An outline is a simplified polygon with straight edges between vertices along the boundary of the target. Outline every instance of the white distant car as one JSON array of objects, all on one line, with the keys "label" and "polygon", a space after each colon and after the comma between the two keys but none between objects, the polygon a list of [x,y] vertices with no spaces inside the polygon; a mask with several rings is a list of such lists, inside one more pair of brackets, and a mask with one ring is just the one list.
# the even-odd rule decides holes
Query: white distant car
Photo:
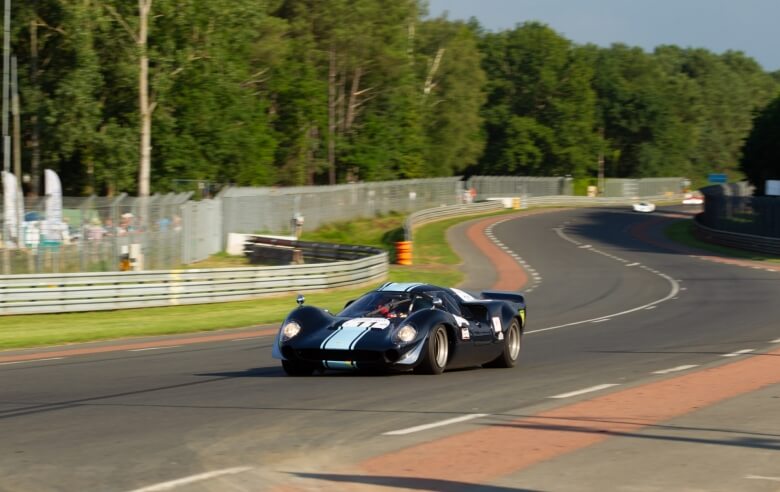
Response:
[{"label": "white distant car", "polygon": [[633,210],[636,212],[642,212],[646,213],[655,211],[655,204],[648,202],[639,202],[633,204]]},{"label": "white distant car", "polygon": [[696,195],[689,195],[691,196],[687,196],[683,199],[682,204],[687,205],[700,205],[704,203],[703,197]]}]

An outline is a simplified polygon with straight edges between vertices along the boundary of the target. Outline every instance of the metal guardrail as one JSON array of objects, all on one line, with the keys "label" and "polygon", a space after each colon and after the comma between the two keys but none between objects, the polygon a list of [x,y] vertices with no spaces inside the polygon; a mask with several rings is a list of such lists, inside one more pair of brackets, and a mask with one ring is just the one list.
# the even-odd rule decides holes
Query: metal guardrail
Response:
[{"label": "metal guardrail", "polygon": [[388,256],[385,251],[358,259],[316,264],[262,267],[189,270],[84,273],[53,275],[40,274],[0,276],[0,315],[75,312],[222,302],[245,300],[292,291],[307,291],[365,284],[386,278],[388,270]]},{"label": "metal guardrail", "polygon": [[429,223],[454,217],[482,214],[502,210],[504,207],[502,203],[497,201],[488,201],[479,203],[445,206],[423,210],[414,213],[408,216],[404,224],[404,231],[406,240],[411,242],[414,228]]},{"label": "metal guardrail", "polygon": [[315,262],[319,263],[346,260],[352,260],[375,255],[382,253],[385,250],[367,246],[326,243],[277,238],[259,235],[250,236],[244,245],[244,254],[250,257],[256,247],[277,247],[300,251],[303,260],[310,263]]},{"label": "metal guardrail", "polygon": [[694,235],[697,239],[708,242],[730,247],[774,255],[780,256],[780,238],[775,238],[718,230],[710,228],[700,223],[700,217],[696,216],[694,220]]}]

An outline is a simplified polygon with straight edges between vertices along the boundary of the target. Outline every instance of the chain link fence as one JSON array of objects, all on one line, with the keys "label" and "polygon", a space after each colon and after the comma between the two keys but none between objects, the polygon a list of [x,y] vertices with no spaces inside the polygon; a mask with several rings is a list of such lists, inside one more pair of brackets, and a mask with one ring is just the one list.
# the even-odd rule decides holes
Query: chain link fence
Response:
[{"label": "chain link fence", "polygon": [[533,177],[511,176],[473,176],[468,180],[466,187],[475,192],[474,201],[480,201],[492,197],[534,196],[573,195],[573,179],[564,177]]},{"label": "chain link fence", "polygon": [[62,197],[62,222],[46,220],[46,197],[25,199],[23,220],[16,235],[5,234],[0,251],[0,273],[6,274],[59,273],[162,269],[182,265],[182,208],[192,193],[171,194],[140,199],[122,194],[115,197],[88,197],[84,198]]},{"label": "chain link fence", "polygon": [[294,233],[293,218],[303,219],[304,228],[312,230],[328,223],[371,217],[392,213],[407,213],[428,208],[459,203],[463,196],[463,183],[460,177],[420,179],[396,181],[347,184],[331,186],[319,186],[280,188],[229,188],[221,192],[219,197],[223,202],[223,237],[230,233]]},{"label": "chain link fence", "polygon": [[[313,230],[325,224],[394,213],[407,214],[444,205],[454,205],[498,197],[564,197],[572,195],[572,178],[559,177],[474,176],[466,182],[457,177],[283,188],[226,188],[214,199],[191,201],[192,193],[171,193],[142,200],[122,194],[116,197],[63,198],[63,221],[55,228],[45,220],[46,197],[25,201],[25,217],[18,237],[5,237],[0,250],[0,274],[88,272],[97,271],[174,269],[202,260],[224,249],[228,233],[294,235],[302,228]],[[682,178],[651,178],[638,180],[608,180],[605,196],[626,197],[663,195],[680,191]]]},{"label": "chain link fence", "polygon": [[703,213],[698,217],[699,222],[708,228],[736,233],[775,238],[780,238],[780,197],[752,197],[753,189],[748,183],[735,183],[733,184],[714,185],[706,187],[701,190],[705,197],[705,205]]}]

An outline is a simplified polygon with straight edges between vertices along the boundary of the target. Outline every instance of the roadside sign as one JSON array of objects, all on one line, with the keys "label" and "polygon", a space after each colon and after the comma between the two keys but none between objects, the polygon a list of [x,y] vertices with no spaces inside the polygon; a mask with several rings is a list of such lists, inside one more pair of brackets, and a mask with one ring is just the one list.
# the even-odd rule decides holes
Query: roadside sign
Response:
[{"label": "roadside sign", "polygon": [[766,180],[765,194],[769,196],[780,196],[780,180]]},{"label": "roadside sign", "polygon": [[727,176],[726,174],[716,173],[712,173],[708,175],[708,181],[711,183],[727,183]]}]

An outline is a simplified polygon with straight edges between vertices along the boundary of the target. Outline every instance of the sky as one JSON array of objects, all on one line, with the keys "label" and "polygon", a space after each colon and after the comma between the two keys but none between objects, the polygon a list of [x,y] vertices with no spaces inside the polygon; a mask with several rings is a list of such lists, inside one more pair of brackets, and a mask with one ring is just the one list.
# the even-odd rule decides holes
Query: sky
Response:
[{"label": "sky", "polygon": [[476,18],[483,27],[491,31],[510,29],[527,21],[540,21],[566,38],[579,44],[592,43],[605,47],[615,42],[641,47],[650,52],[658,45],[671,44],[686,48],[705,48],[717,54],[729,50],[741,51],[758,62],[767,71],[780,70],[780,0],[428,0],[430,17],[436,17],[447,11],[450,20]]}]

